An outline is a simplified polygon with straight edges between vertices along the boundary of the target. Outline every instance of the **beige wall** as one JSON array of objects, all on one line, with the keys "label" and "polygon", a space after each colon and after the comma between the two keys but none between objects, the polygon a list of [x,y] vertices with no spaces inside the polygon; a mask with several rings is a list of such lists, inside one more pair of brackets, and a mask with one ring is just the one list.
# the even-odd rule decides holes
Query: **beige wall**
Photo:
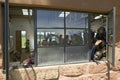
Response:
[{"label": "beige wall", "polygon": [[[91,0],[93,1],[89,0],[84,0],[86,1],[82,0],[9,0],[9,3],[13,5],[13,4],[16,5],[14,4],[28,6],[28,5],[33,6],[43,7],[50,8],[54,8],[65,9],[69,9],[83,11],[90,11],[97,12],[95,11],[102,12],[106,12],[110,10],[117,2],[114,0],[108,0],[110,1],[106,0]],[[5,0],[0,0],[2,2]]]},{"label": "beige wall", "polygon": [[[13,69],[10,71],[11,75],[10,75],[12,79],[10,80],[108,80],[108,77],[106,71],[107,73],[107,67],[105,62],[101,62],[98,64],[97,64],[93,62],[88,62],[90,63],[75,64],[61,65],[53,66],[39,67],[29,68]],[[110,80],[120,80],[120,72],[118,71],[110,71]]]}]

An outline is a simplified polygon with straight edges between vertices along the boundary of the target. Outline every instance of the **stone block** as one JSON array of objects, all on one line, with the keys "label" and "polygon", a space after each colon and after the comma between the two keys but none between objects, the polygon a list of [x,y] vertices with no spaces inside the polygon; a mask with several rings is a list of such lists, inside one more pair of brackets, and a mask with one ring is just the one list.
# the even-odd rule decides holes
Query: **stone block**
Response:
[{"label": "stone block", "polygon": [[107,80],[107,78],[106,73],[101,73],[103,74],[88,74],[76,77],[71,77],[61,76],[60,75],[59,80]]},{"label": "stone block", "polygon": [[12,80],[53,80],[58,79],[58,67],[35,67],[33,68],[24,68],[12,70],[10,73],[11,74]]},{"label": "stone block", "polygon": [[89,63],[88,67],[89,65],[89,74],[90,74],[103,73],[107,71],[107,67],[106,63],[101,61],[99,64],[97,64],[93,62]]},{"label": "stone block", "polygon": [[120,48],[116,47],[115,50],[115,68],[116,70],[120,70]]},{"label": "stone block", "polygon": [[120,80],[120,71],[110,71],[110,80]]},{"label": "stone block", "polygon": [[58,71],[58,67],[57,66],[53,67],[55,66],[47,66],[49,67],[44,67],[37,70],[37,67],[36,70],[37,76],[37,80],[43,79],[48,80],[54,80],[58,79],[59,74]]},{"label": "stone block", "polygon": [[64,76],[73,77],[80,76],[87,73],[87,67],[88,69],[87,64],[71,64],[69,65],[63,65],[59,67],[60,75]]}]

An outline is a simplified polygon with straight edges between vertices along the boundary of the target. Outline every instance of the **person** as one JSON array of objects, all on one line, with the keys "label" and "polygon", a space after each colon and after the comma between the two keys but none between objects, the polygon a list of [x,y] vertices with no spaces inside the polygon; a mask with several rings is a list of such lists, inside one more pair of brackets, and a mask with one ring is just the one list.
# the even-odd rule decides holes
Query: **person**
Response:
[{"label": "person", "polygon": [[16,49],[13,53],[13,61],[21,61],[21,56],[20,51],[19,53]]},{"label": "person", "polygon": [[95,61],[95,53],[98,51],[97,48],[100,43],[102,43],[102,40],[97,40],[93,46],[90,53],[91,53],[90,59],[94,61]]},{"label": "person", "polygon": [[106,36],[105,32],[105,28],[104,27],[100,27],[97,31],[97,34],[95,38],[96,40],[92,48],[90,54],[91,52],[90,56],[91,54],[90,59],[94,61],[96,60],[100,60],[104,57],[106,56],[106,38],[105,34]]},{"label": "person", "polygon": [[63,45],[63,39],[61,34],[59,37],[59,45]]},{"label": "person", "polygon": [[64,41],[65,44],[67,45],[71,45],[72,43],[72,42],[69,37],[69,35],[66,35]]},{"label": "person", "polygon": [[92,45],[90,46],[94,45],[95,41],[95,37],[94,39],[95,35],[95,32],[92,28],[90,31],[91,35],[90,36]]},{"label": "person", "polygon": [[43,39],[42,46],[47,46],[48,44],[47,39],[45,39],[44,41]]},{"label": "person", "polygon": [[30,47],[28,46],[30,46],[29,39],[27,39],[26,44],[25,51],[28,52],[30,51]]}]

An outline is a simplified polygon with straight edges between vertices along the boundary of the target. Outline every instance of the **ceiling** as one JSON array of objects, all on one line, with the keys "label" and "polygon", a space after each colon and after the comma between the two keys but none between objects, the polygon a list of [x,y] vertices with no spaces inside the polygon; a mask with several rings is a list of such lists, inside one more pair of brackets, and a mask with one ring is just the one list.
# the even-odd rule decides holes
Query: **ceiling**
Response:
[{"label": "ceiling", "polygon": [[[22,8],[9,8],[9,15],[12,16],[24,16],[22,10]],[[24,7],[24,9],[25,9],[25,8]]]}]

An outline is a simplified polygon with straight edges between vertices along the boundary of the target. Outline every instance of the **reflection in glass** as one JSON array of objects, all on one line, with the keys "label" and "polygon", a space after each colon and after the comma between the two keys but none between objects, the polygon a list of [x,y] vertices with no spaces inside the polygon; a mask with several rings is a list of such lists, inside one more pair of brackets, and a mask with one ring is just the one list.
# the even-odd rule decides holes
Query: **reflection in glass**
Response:
[{"label": "reflection in glass", "polygon": [[37,43],[39,47],[43,47],[56,46],[62,46],[63,45],[64,35],[64,30],[62,29],[38,29],[37,34]]},{"label": "reflection in glass", "polygon": [[38,61],[40,65],[44,65],[59,64],[57,63],[62,64],[64,61],[64,49],[63,44],[64,34],[64,30],[62,29],[37,29],[37,38],[38,50],[37,48],[38,54]]},{"label": "reflection in glass", "polygon": [[88,33],[85,33],[85,30],[75,29],[68,29],[67,28],[66,33],[68,37],[68,40],[70,41],[68,41],[70,45],[84,45],[85,43],[85,38],[87,38],[86,34]]},{"label": "reflection in glass", "polygon": [[43,27],[41,28],[63,28],[64,26],[64,18],[63,17],[59,17],[59,15],[60,15],[62,11],[58,11],[48,10],[37,10],[37,27],[39,28]]},{"label": "reflection in glass", "polygon": [[43,65],[60,64],[65,62],[69,62],[80,61],[78,62],[85,60],[89,60],[89,55],[88,53],[89,51],[87,39],[88,35],[88,31],[85,30],[88,30],[88,14],[84,13],[76,12],[69,12],[53,10],[37,10],[37,46],[38,60],[38,64]]},{"label": "reflection in glass", "polygon": [[74,12],[70,12],[68,16],[67,14],[66,21],[66,27],[69,28],[83,28],[87,27],[88,28],[87,24],[88,26],[88,14],[86,13]]},{"label": "reflection in glass", "polygon": [[66,59],[66,62],[77,62],[75,61],[79,62],[84,61],[88,61],[89,59],[89,46],[87,45],[83,46],[72,46],[66,47],[66,57],[65,55]]},{"label": "reflection in glass", "polygon": [[39,65],[45,65],[58,64],[63,64],[64,62],[64,47],[45,47],[47,48],[41,47],[43,48],[38,48],[38,61]]}]

